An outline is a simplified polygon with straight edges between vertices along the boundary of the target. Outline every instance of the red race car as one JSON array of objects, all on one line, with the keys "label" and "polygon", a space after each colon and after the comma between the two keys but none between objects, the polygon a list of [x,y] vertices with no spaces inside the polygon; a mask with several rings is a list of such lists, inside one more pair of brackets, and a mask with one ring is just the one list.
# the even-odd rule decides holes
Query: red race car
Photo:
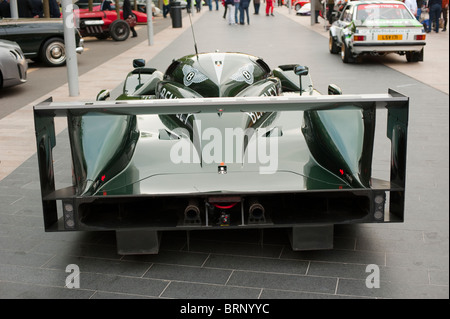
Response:
[{"label": "red race car", "polygon": [[[311,2],[308,0],[291,0],[291,4],[292,4],[291,8],[295,9],[297,11],[305,4]],[[283,0],[283,5],[289,6],[289,0]]]},{"label": "red race car", "polygon": [[[130,31],[130,25],[123,18],[123,10],[120,11],[120,19],[117,19],[117,15],[116,11],[100,11],[100,6],[94,6],[92,13],[87,9],[82,9],[74,10],[74,13],[79,22],[79,31],[83,37],[94,36],[100,39],[104,39],[111,37],[116,41],[124,41],[129,37]],[[147,23],[147,17],[146,13],[132,10],[132,11],[137,23]]]}]

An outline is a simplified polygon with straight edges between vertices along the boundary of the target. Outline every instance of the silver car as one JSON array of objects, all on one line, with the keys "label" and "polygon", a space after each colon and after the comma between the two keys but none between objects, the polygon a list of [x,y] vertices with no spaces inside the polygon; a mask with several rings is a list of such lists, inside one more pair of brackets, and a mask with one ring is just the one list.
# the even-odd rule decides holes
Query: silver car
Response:
[{"label": "silver car", "polygon": [[3,88],[25,83],[27,80],[27,76],[28,64],[19,45],[15,42],[0,39],[0,89]]}]

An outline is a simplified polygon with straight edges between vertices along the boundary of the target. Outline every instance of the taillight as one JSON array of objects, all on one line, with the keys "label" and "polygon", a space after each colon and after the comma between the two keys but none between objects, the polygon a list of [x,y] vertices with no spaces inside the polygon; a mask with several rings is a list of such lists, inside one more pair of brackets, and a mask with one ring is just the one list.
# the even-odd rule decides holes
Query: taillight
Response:
[{"label": "taillight", "polygon": [[354,41],[365,41],[365,35],[354,35],[353,38]]},{"label": "taillight", "polygon": [[415,35],[414,38],[416,40],[425,40],[426,36],[425,34],[418,34],[420,35]]}]

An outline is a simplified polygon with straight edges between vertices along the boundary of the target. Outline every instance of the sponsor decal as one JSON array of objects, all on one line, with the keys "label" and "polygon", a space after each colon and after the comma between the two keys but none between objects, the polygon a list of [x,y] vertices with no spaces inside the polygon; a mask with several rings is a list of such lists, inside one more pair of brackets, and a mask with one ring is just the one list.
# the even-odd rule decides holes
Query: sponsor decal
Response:
[{"label": "sponsor decal", "polygon": [[182,69],[184,76],[183,81],[185,86],[189,86],[193,83],[200,83],[208,79],[209,78],[198,70],[188,65],[184,65]]},{"label": "sponsor decal", "polygon": [[230,76],[230,78],[236,81],[241,82],[245,82],[250,85],[253,84],[254,80],[253,71],[254,73],[254,65],[252,64],[246,64],[237,71],[237,72]]}]

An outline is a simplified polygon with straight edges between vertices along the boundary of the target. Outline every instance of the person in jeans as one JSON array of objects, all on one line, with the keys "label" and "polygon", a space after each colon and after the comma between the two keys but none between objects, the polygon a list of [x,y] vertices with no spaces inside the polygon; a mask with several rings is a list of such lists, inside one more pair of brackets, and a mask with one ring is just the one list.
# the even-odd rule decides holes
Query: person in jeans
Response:
[{"label": "person in jeans", "polygon": [[234,0],[226,0],[225,3],[227,7],[228,16],[227,17],[227,21],[229,25],[234,25],[236,20],[235,19],[235,5]]},{"label": "person in jeans", "polygon": [[245,24],[245,14],[247,17],[247,24],[250,24],[249,17],[249,8],[250,0],[240,0],[240,24],[243,25]]},{"label": "person in jeans", "polygon": [[430,20],[430,30],[432,27],[434,22],[435,32],[438,33],[439,31],[439,19],[441,14],[442,6],[442,0],[429,0],[428,3],[429,12]]}]

